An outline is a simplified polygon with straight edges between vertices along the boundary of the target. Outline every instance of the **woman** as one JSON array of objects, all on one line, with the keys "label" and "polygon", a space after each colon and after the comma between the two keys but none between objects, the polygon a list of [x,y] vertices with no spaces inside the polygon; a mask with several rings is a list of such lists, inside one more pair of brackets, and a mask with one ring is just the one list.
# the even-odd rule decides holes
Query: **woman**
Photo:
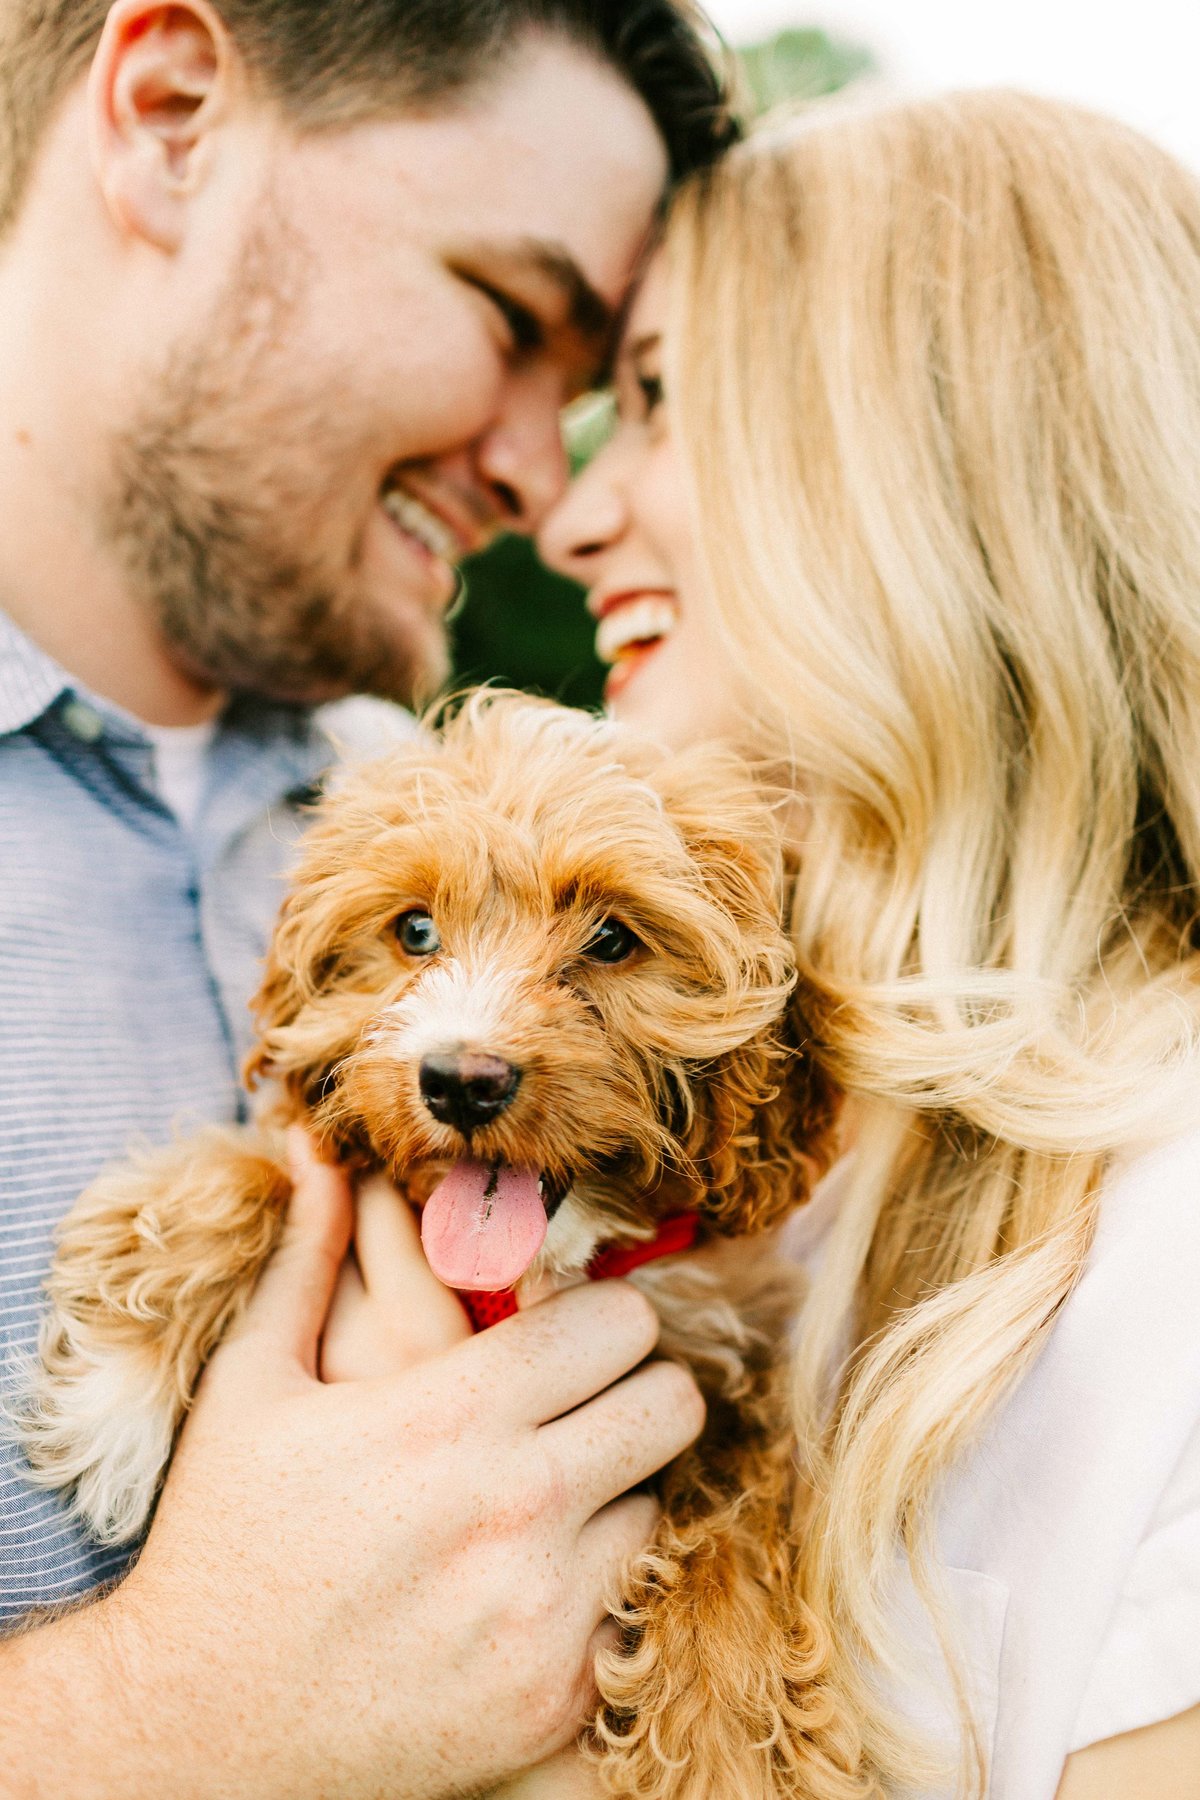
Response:
[{"label": "woman", "polygon": [[[758,137],[684,192],[628,327],[618,366],[618,432],[544,529],[546,558],[587,585],[618,715],[678,739],[724,730],[787,771],[795,796],[793,933],[829,1063],[846,1090],[846,1148],[812,1219],[813,1292],[799,1327],[793,1392],[807,1480],[799,1580],[832,1642],[826,1678],[862,1732],[859,1764],[812,1794],[950,1792],[1023,1800],[1196,1794],[1200,1780],[1200,934],[1200,187],[1164,154],[1117,124],[1020,95],[982,94],[816,116]],[[958,1775],[935,1772],[949,1721],[958,1732]]]}]

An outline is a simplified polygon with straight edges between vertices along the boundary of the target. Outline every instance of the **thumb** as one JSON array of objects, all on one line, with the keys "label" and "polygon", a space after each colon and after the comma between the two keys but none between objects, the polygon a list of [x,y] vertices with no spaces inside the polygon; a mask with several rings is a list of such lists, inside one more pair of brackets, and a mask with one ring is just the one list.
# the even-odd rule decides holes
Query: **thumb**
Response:
[{"label": "thumb", "polygon": [[365,1290],[372,1301],[379,1302],[393,1324],[393,1331],[406,1341],[412,1361],[437,1352],[472,1334],[459,1300],[435,1277],[422,1248],[419,1225],[412,1208],[381,1175],[365,1179],[358,1190],[355,1240],[357,1257]]},{"label": "thumb", "polygon": [[287,1132],[287,1148],[293,1191],[279,1244],[266,1267],[244,1315],[238,1335],[264,1334],[315,1379],[317,1372],[318,1345],[351,1236],[353,1209],[348,1179],[342,1170],[319,1159],[304,1129],[293,1125]]}]

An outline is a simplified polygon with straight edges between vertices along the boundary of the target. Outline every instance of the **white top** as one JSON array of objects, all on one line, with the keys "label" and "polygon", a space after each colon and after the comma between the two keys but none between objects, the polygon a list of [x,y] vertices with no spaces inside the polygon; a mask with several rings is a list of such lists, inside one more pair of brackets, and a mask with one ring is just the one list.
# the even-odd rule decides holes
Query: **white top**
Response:
[{"label": "white top", "polygon": [[216,719],[190,726],[153,726],[139,721],[140,728],[153,746],[155,784],[160,796],[186,830],[192,830],[198,816],[206,782],[208,752],[217,728]]},{"label": "white top", "polygon": [[[950,1481],[938,1513],[936,1545],[980,1724],[992,1746],[990,1800],[1053,1800],[1068,1753],[1098,1740],[1172,1717],[1200,1703],[1200,1130],[1129,1162],[1110,1179],[1089,1264],[1037,1360]],[[914,1663],[941,1668],[926,1619],[905,1578],[901,1608]],[[939,1698],[904,1689],[904,1707],[926,1727],[954,1716],[942,1678]]]}]

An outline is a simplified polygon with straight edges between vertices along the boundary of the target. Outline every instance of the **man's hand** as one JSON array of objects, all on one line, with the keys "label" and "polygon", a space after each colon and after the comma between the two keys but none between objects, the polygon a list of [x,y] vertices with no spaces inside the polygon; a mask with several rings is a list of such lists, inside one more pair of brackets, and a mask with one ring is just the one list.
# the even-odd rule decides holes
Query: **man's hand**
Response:
[{"label": "man's hand", "polygon": [[[470,1324],[456,1297],[437,1280],[423,1254],[416,1215],[385,1178],[376,1175],[360,1183],[356,1199],[353,1248],[342,1264],[333,1303],[320,1345],[320,1376],[326,1382],[362,1380],[405,1371],[415,1364],[472,1336]],[[306,1180],[342,1185],[345,1178],[329,1165],[313,1164],[302,1139],[296,1146],[293,1170]],[[338,1196],[331,1193],[331,1204],[338,1205]]]},{"label": "man's hand", "polygon": [[603,1782],[598,1767],[573,1746],[552,1755],[549,1759],[489,1792],[485,1800],[604,1800],[609,1791]]},{"label": "man's hand", "polygon": [[645,1543],[656,1518],[652,1501],[626,1492],[686,1446],[702,1426],[702,1401],[688,1374],[666,1362],[639,1367],[658,1335],[655,1314],[635,1289],[617,1281],[569,1290],[476,1337],[429,1351],[456,1322],[425,1315],[424,1261],[413,1231],[396,1237],[408,1269],[415,1362],[400,1375],[322,1383],[317,1349],[350,1236],[350,1204],[342,1182],[317,1164],[302,1171],[283,1243],[235,1336],[215,1356],[184,1432],[144,1554],[124,1584],[107,1598],[0,1648],[0,1794],[50,1800],[211,1800],[226,1793],[242,1800],[427,1800],[493,1784],[569,1743],[591,1702],[590,1645],[606,1619],[604,1600],[625,1558]]}]

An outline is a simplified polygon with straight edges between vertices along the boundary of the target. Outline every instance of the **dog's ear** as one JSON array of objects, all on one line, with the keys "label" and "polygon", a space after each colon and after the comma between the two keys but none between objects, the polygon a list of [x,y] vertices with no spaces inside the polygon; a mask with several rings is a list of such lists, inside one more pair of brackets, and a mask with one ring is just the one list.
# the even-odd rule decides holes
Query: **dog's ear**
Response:
[{"label": "dog's ear", "polygon": [[741,759],[718,747],[702,746],[669,759],[654,775],[665,806],[731,929],[733,955],[712,953],[723,969],[730,1014],[764,1020],[742,1043],[712,1059],[694,1090],[695,1116],[683,1147],[703,1186],[702,1210],[723,1234],[738,1235],[766,1228],[802,1202],[831,1159],[832,1125],[838,1099],[808,1032],[804,996],[794,992],[794,960],[783,924],[785,880],[778,802]]},{"label": "dog's ear", "polygon": [[[312,1095],[340,1053],[336,992],[345,989],[346,1027],[361,1020],[361,993],[381,971],[361,966],[367,956],[381,895],[395,876],[389,845],[421,810],[422,798],[450,804],[436,744],[423,736],[402,743],[379,758],[345,761],[328,777],[310,815],[290,885],[266,955],[261,985],[251,1004],[260,1038],[244,1067],[249,1084],[271,1074],[294,1096]],[[318,999],[322,1003],[309,1031],[304,1017]]]},{"label": "dog's ear", "polygon": [[782,940],[780,923],[783,897],[782,838],[770,793],[743,760],[718,745],[697,745],[671,756],[653,773],[653,782],[671,819],[710,891],[748,943],[774,957]]},{"label": "dog's ear", "polygon": [[336,1022],[326,1009],[311,1030],[305,1031],[302,1016],[311,1002],[325,994],[336,985],[340,959],[321,917],[319,890],[301,885],[288,896],[268,948],[262,979],[250,1006],[258,1028],[258,1041],[244,1064],[244,1076],[251,1088],[267,1075],[277,1078],[286,1092],[303,1107],[313,1106],[338,1050]]},{"label": "dog's ear", "polygon": [[703,1186],[702,1212],[722,1234],[738,1237],[770,1227],[807,1200],[813,1185],[831,1164],[838,1095],[807,1033],[801,1008],[793,999],[783,1030],[759,1037],[718,1059],[696,1096],[696,1114],[686,1150]]},{"label": "dog's ear", "polygon": [[250,1087],[276,1072],[270,1041],[276,1031],[293,1024],[307,997],[314,991],[316,971],[300,956],[299,903],[293,892],[286,899],[267,950],[261,982],[250,1004],[260,1036],[244,1065],[244,1078]]},{"label": "dog's ear", "polygon": [[267,950],[261,982],[251,1004],[259,1039],[245,1065],[244,1075],[251,1086],[267,1075],[277,1079],[287,1094],[304,1107],[316,1106],[332,1066],[351,1049],[362,1021],[363,992],[378,986],[379,970],[368,965],[370,957],[384,954],[374,946],[371,922],[381,884],[371,870],[371,842],[379,836],[378,814],[361,819],[360,791],[369,798],[375,765],[368,765],[347,795],[320,804],[305,838],[301,857]]}]

